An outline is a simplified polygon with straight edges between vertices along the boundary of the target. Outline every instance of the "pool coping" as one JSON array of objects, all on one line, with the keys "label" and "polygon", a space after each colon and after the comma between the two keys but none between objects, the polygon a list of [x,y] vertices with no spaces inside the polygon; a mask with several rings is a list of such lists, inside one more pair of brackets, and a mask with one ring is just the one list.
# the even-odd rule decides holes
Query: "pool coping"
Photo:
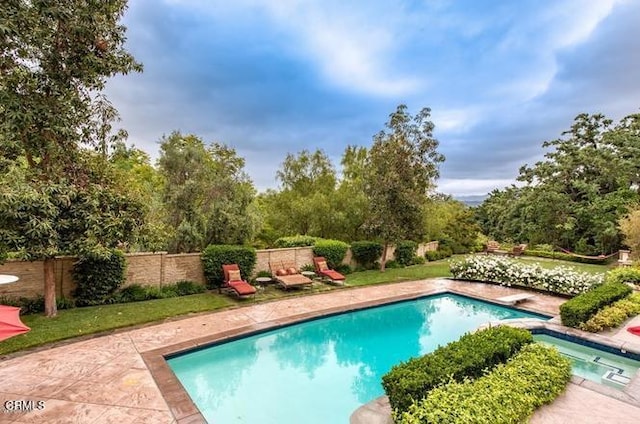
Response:
[{"label": "pool coping", "polygon": [[451,294],[487,302],[495,305],[537,314],[547,317],[551,317],[549,313],[521,305],[517,307],[501,304],[494,299],[446,287],[429,289],[419,293],[415,292],[320,309],[244,326],[210,335],[178,343],[147,351],[140,354],[175,419],[177,424],[191,424],[207,422],[168,364],[166,359],[194,350],[252,335],[319,318],[412,300],[443,294]]}]

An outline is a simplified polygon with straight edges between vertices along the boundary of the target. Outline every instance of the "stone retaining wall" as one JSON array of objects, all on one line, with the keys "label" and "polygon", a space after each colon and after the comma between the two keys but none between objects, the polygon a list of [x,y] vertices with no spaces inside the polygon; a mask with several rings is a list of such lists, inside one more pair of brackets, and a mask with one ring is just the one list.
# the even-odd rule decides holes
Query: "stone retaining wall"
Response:
[{"label": "stone retaining wall", "polygon": [[[176,254],[169,254],[165,252],[126,253],[127,266],[125,286],[133,284],[139,284],[149,286],[160,286],[174,283],[181,280],[191,280],[204,284],[205,281],[200,253]],[[0,286],[0,296],[23,297],[35,297],[43,294],[44,278],[43,261],[30,262],[14,260],[9,260],[4,264],[0,266],[0,274],[16,275],[20,278],[18,282]],[[269,261],[281,261],[295,264],[299,268],[305,265],[312,264],[313,252],[311,247],[300,247],[298,248],[271,249],[257,250],[257,262],[254,272],[263,271],[269,271]],[[55,258],[56,295],[62,297],[71,297],[75,286],[71,273],[76,257],[63,256]],[[422,256],[427,250],[437,250],[437,242],[419,244],[417,254]],[[343,263],[355,265],[349,249]],[[393,259],[394,246],[388,249],[388,260]]]}]

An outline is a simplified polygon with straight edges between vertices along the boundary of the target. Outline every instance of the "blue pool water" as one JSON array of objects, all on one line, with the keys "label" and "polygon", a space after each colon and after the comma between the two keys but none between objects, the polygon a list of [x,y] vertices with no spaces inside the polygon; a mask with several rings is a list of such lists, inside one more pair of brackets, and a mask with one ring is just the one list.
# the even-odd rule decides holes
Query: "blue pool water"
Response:
[{"label": "blue pool water", "polygon": [[541,316],[455,295],[445,294],[318,319],[259,334],[184,354],[168,360],[169,365],[206,419],[212,424],[242,423],[255,424],[304,424],[348,423],[350,414],[359,406],[383,394],[381,378],[392,366],[411,357],[426,354],[489,321],[503,319]]}]

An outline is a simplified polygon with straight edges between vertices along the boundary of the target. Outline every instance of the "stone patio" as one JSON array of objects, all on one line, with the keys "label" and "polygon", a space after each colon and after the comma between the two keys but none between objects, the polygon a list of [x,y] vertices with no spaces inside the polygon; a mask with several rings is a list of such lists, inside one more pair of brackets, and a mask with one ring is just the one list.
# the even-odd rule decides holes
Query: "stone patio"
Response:
[{"label": "stone patio", "polygon": [[[332,291],[328,293],[292,298],[211,313],[194,315],[183,319],[144,327],[50,348],[4,360],[0,364],[0,423],[101,423],[199,423],[203,420],[162,359],[162,355],[232,336],[330,313],[349,310],[446,291],[451,291],[488,300],[523,292],[522,290],[478,283],[461,282],[444,279],[426,280]],[[552,404],[537,411],[531,421],[535,423],[636,423],[640,414],[640,408],[571,383],[565,393]],[[535,298],[523,303],[520,308],[550,315],[557,315],[559,306],[565,299],[538,293]],[[21,401],[44,401],[44,409],[28,411],[6,411],[7,406],[15,409],[26,405]],[[620,330],[621,337],[626,337],[625,330]]]}]

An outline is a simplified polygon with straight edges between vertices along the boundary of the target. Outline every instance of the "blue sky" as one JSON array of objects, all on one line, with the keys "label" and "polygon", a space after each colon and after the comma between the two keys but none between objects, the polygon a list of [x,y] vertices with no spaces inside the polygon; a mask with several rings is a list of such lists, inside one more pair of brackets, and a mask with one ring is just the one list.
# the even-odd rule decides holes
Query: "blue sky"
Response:
[{"label": "blue sky", "polygon": [[368,146],[397,105],[404,102],[412,113],[429,106],[445,163],[441,165],[438,191],[458,196],[482,194],[512,184],[521,165],[541,159],[543,141],[558,138],[577,114],[602,112],[615,120],[640,110],[640,0],[524,0],[514,1],[380,0],[358,1],[310,0],[131,0],[123,22],[128,28],[128,48],[145,67],[144,73],[117,77],[108,83],[107,94],[122,116],[121,126],[129,131],[129,142],[158,158],[158,139],[174,130],[230,145],[246,160],[246,170],[259,190],[278,186],[274,175],[287,154],[320,148],[338,165],[344,149],[349,144]]}]

